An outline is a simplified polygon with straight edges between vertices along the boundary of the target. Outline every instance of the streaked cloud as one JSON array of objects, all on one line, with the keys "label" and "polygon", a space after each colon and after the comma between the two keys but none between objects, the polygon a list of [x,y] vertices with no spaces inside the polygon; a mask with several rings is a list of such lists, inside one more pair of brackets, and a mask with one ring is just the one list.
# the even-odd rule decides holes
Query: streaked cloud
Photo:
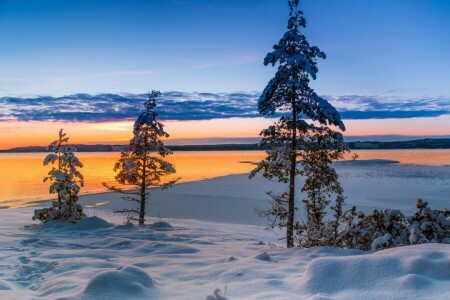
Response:
[{"label": "streaked cloud", "polygon": [[400,119],[422,117],[436,117],[450,114],[450,97],[429,97],[413,98],[382,96],[370,96],[349,95],[336,97],[330,96],[325,96],[340,112],[343,119],[386,119],[395,118]]},{"label": "streaked cloud", "polygon": [[[101,94],[97,95],[81,94],[59,97],[42,96],[34,97],[0,97],[0,123],[11,120],[26,121],[60,121],[83,122],[102,122],[134,119],[141,110],[147,94]],[[190,93],[173,91],[163,93],[159,99],[157,109],[161,120],[203,120],[231,118],[238,117],[251,118],[260,116],[257,110],[257,103],[260,92],[212,93]],[[450,98],[444,97],[412,99],[408,98],[349,95],[347,96],[324,96],[341,112],[341,116],[345,119],[376,119],[428,117],[434,117],[450,114]]]}]

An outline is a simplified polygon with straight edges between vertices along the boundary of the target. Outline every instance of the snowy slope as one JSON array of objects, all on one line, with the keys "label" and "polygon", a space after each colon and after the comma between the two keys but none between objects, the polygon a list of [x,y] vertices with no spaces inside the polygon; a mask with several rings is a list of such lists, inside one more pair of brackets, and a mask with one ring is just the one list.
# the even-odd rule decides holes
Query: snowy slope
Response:
[{"label": "snowy slope", "polygon": [[229,224],[188,220],[166,220],[172,225],[162,222],[142,229],[132,225],[120,225],[122,220],[106,212],[97,212],[99,217],[91,217],[77,224],[57,224],[33,225],[30,219],[32,212],[30,208],[0,210],[0,299],[204,299],[219,287],[227,299],[389,299],[409,299],[413,298],[434,299],[448,299],[450,295],[450,245],[431,244],[390,249],[374,253],[352,250],[325,248],[299,249],[286,249],[267,243],[274,239],[270,233],[260,231],[258,226]]}]

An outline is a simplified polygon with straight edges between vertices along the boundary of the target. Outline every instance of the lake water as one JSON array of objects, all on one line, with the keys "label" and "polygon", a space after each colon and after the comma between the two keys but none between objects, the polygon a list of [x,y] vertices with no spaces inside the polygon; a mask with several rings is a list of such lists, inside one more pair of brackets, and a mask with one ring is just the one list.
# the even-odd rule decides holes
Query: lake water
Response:
[{"label": "lake water", "polygon": [[[50,166],[43,166],[42,162],[47,153],[0,153],[0,206],[19,207],[29,205],[34,202],[53,198],[48,192],[49,183],[43,183],[42,180],[51,168]],[[245,161],[259,162],[266,154],[262,151],[200,151],[198,152],[178,152],[168,157],[169,161],[175,164],[178,173],[169,178],[181,177],[181,182],[196,181],[216,177],[250,172],[255,166],[240,162]],[[101,183],[115,184],[113,167],[120,154],[99,152],[97,153],[77,153],[84,166],[81,171],[85,178],[85,185],[81,193],[93,193],[107,191]],[[376,158],[397,160],[404,164],[443,165],[450,165],[450,150],[355,150],[360,159],[371,159]]]}]

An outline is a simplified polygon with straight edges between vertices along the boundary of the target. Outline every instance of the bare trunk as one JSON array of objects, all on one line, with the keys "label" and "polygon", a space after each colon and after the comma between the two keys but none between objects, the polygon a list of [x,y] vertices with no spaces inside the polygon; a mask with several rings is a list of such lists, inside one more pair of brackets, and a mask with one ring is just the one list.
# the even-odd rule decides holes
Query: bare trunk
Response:
[{"label": "bare trunk", "polygon": [[295,207],[295,184],[296,162],[296,138],[297,140],[296,131],[296,124],[297,112],[295,102],[295,97],[292,104],[293,128],[291,146],[292,146],[291,151],[291,163],[289,183],[289,198],[288,209],[287,232],[287,247],[289,248],[294,247],[294,229]]},{"label": "bare trunk", "polygon": [[[62,205],[62,198],[60,194],[60,190],[57,190],[58,194],[58,206],[60,211],[61,211]],[[58,169],[60,172],[61,168],[61,155],[59,151],[58,153]]]},{"label": "bare trunk", "polygon": [[139,221],[139,225],[143,225],[145,220],[145,213],[146,195],[146,189],[145,170],[145,161],[144,159],[143,176],[140,193],[140,202]]},{"label": "bare trunk", "polygon": [[145,218],[145,203],[146,199],[145,194],[145,186],[143,186],[142,188],[141,186],[140,204],[139,221],[139,226],[144,225]]},{"label": "bare trunk", "polygon": [[145,219],[145,214],[146,194],[146,177],[147,159],[146,152],[145,150],[142,169],[142,178],[140,194],[140,202],[139,221],[139,226],[144,225]]}]

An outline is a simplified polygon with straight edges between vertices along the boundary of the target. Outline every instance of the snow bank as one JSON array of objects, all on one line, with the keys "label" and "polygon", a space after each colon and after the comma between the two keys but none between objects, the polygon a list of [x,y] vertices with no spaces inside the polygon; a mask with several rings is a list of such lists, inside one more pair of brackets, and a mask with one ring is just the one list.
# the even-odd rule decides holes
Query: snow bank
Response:
[{"label": "snow bank", "polygon": [[150,228],[150,229],[154,230],[165,231],[169,231],[175,229],[168,223],[163,221],[159,221],[154,223],[149,226]]},{"label": "snow bank", "polygon": [[341,257],[337,256],[313,259],[308,265],[305,272],[297,286],[298,292],[307,296],[313,296],[330,297],[334,299],[356,299],[360,298],[369,299],[408,299],[421,297],[431,299],[450,299],[450,266],[450,246],[439,244],[425,244],[421,245],[401,247],[384,250],[372,254],[353,256]]},{"label": "snow bank", "polygon": [[266,252],[264,252],[260,254],[255,257],[255,259],[262,260],[260,261],[265,261],[269,262],[273,260],[272,259],[268,253]]},{"label": "snow bank", "polygon": [[80,220],[76,223],[67,222],[61,221],[57,221],[47,222],[39,225],[38,229],[42,231],[51,230],[67,231],[68,230],[93,230],[112,227],[113,225],[102,219],[96,216],[85,218]]},{"label": "snow bank", "polygon": [[103,272],[96,276],[88,282],[83,292],[73,299],[151,299],[155,294],[155,282],[146,272],[139,268],[135,267],[128,267],[124,268],[120,267],[116,270]]},{"label": "snow bank", "polygon": [[[413,298],[417,295],[430,299],[450,299],[450,245],[428,244],[384,250],[374,253],[355,250],[321,247],[306,249],[295,248],[287,249],[270,244],[277,238],[272,233],[255,226],[193,220],[169,219],[165,224],[157,222],[153,230],[151,226],[119,225],[123,220],[122,216],[113,215],[109,212],[98,212],[100,217],[90,218],[80,224],[57,223],[30,226],[33,208],[0,210],[0,258],[1,262],[0,283],[0,299],[169,299],[174,300],[197,299],[209,299],[276,300],[314,298],[369,299],[382,298]],[[167,227],[169,223],[172,230],[158,230]],[[160,221],[159,217],[148,221]]]}]

